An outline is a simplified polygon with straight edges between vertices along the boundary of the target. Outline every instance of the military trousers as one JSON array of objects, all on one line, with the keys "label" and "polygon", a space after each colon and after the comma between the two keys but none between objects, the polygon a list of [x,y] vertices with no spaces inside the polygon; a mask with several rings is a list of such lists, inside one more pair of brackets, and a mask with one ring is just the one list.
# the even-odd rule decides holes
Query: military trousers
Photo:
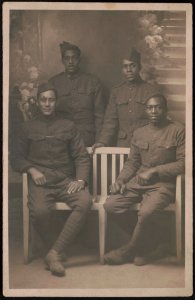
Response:
[{"label": "military trousers", "polygon": [[51,240],[51,236],[52,227],[56,224],[52,224],[52,210],[54,206],[55,202],[64,202],[69,205],[72,210],[69,216],[64,225],[64,227],[54,245],[54,249],[59,252],[68,246],[74,239],[82,227],[92,204],[92,198],[87,188],[75,193],[71,194],[67,194],[67,186],[73,180],[67,178],[57,183],[48,185],[40,186],[36,185],[30,177],[29,180],[29,194],[28,205],[30,214],[30,218],[32,223],[40,235],[47,248],[52,248]]},{"label": "military trousers", "polygon": [[162,211],[171,202],[174,200],[175,190],[174,184],[164,183],[157,184],[148,186],[142,186],[134,182],[131,185],[131,182],[127,184],[127,188],[123,195],[119,194],[109,196],[106,201],[104,205],[105,210],[112,215],[116,217],[114,218],[116,221],[117,214],[122,214],[128,211],[133,204],[140,203],[140,208],[138,212],[138,219],[136,224],[130,241],[128,245],[129,250],[134,250],[139,251],[143,246],[143,237],[145,241],[146,234],[149,234],[148,229],[153,216],[158,212]]}]

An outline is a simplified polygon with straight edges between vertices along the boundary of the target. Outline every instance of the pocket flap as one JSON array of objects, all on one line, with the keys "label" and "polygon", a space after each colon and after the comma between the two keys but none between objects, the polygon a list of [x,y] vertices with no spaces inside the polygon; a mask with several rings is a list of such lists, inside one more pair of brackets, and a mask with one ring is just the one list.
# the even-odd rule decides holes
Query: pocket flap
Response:
[{"label": "pocket flap", "polygon": [[149,146],[149,144],[147,142],[143,141],[137,141],[136,140],[135,145],[142,149],[147,150]]},{"label": "pocket flap", "polygon": [[128,99],[116,99],[116,103],[119,105],[126,104],[128,104]]},{"label": "pocket flap", "polygon": [[29,138],[36,141],[43,140],[45,139],[45,136],[43,135],[38,134],[34,133],[30,133],[32,134],[29,134]]},{"label": "pocket flap", "polygon": [[93,93],[93,89],[91,88],[78,88],[77,92],[80,94],[84,94],[88,95],[92,93]]},{"label": "pocket flap", "polygon": [[161,148],[169,149],[170,148],[178,146],[176,145],[178,144],[174,141],[166,141],[168,142],[164,141],[166,142],[162,142],[158,144],[158,147]]}]

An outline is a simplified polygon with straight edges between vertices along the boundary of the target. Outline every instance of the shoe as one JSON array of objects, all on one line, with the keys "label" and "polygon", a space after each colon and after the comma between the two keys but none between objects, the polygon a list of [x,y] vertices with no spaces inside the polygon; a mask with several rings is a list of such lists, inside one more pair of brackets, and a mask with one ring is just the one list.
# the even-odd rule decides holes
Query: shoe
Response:
[{"label": "shoe", "polygon": [[118,248],[120,249],[110,251],[110,252],[104,255],[104,261],[106,264],[115,265],[119,265],[123,264],[127,262],[132,262],[133,260],[133,254],[129,251],[124,251],[124,249],[122,248]]},{"label": "shoe", "polygon": [[134,264],[137,266],[142,266],[147,264],[153,261],[160,259],[164,257],[168,254],[169,250],[167,245],[163,244],[165,245],[160,245],[154,250],[148,254],[144,256],[135,256],[134,260]]},{"label": "shoe", "polygon": [[49,270],[50,270],[53,275],[61,277],[61,276],[65,276],[65,269],[63,264],[62,263],[62,257],[54,250],[50,250],[44,260],[46,265],[48,269]]},{"label": "shoe", "polygon": [[149,262],[148,257],[146,256],[136,256],[134,259],[133,264],[134,262],[134,265],[138,266],[142,266],[148,264]]}]

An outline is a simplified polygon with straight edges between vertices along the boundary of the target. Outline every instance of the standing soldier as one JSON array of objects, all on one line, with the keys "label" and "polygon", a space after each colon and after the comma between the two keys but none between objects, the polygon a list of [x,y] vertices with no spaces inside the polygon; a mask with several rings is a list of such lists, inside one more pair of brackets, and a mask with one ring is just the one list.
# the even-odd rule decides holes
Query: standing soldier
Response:
[{"label": "standing soldier", "polygon": [[144,111],[144,105],[145,101],[149,96],[151,94],[157,93],[158,91],[157,87],[147,83],[142,80],[139,74],[141,69],[141,58],[140,54],[133,47],[127,54],[123,56],[122,67],[122,72],[124,76],[125,80],[118,85],[114,87],[111,93],[110,100],[106,110],[103,127],[102,129],[97,143],[93,145],[93,150],[97,147],[108,146],[112,145],[115,134],[117,134],[117,146],[122,147],[130,147],[130,143],[134,130],[139,127],[148,123]]},{"label": "standing soldier", "polygon": [[57,108],[58,112],[62,113],[64,117],[73,121],[82,135],[86,146],[92,146],[97,140],[103,121],[105,106],[102,95],[102,89],[99,80],[94,76],[90,74],[84,73],[79,69],[81,52],[77,46],[64,41],[60,46],[62,61],[65,67],[65,71],[55,76],[49,80],[58,92],[59,104]]}]

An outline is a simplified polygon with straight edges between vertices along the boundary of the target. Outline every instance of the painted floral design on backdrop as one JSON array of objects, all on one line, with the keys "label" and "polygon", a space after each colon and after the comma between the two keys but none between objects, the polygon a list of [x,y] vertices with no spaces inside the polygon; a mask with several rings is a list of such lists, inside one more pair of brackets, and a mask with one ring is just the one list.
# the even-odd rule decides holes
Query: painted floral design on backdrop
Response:
[{"label": "painted floral design on backdrop", "polygon": [[166,32],[166,27],[159,24],[160,22],[158,17],[156,13],[147,12],[138,17],[138,34],[140,38],[137,43],[137,48],[142,54],[142,78],[151,83],[158,83],[158,78],[157,67],[162,66],[167,67],[171,65],[169,58],[166,54],[164,48],[169,45],[169,41]]},{"label": "painted floral design on backdrop", "polygon": [[40,56],[39,43],[38,16],[37,14],[32,12],[13,11],[11,12],[10,35],[10,73],[11,99],[13,102],[15,98],[13,94],[14,94],[16,90],[18,96],[15,104],[11,103],[10,105],[14,105],[21,115],[24,121],[31,119],[36,113],[36,100],[37,88],[40,83],[44,80],[44,73],[42,69]]}]

